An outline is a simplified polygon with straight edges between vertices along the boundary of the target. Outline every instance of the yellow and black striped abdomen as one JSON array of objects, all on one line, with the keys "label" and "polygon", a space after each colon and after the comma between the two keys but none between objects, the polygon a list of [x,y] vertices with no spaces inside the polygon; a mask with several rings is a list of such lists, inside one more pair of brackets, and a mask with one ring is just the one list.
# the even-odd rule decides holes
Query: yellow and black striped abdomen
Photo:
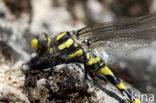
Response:
[{"label": "yellow and black striped abdomen", "polygon": [[[82,62],[84,63],[85,61],[85,64],[90,71],[95,72],[104,76],[124,94],[126,94],[129,98],[130,100],[131,98],[131,103],[142,103],[138,100],[140,99],[135,98],[129,89],[117,78],[109,68],[110,67],[107,67],[101,58],[95,55],[88,52],[84,52],[84,49],[80,46],[75,41],[71,36],[69,32],[65,32],[60,34],[56,37],[56,46],[58,53],[59,51],[61,55],[59,56],[66,57],[66,59],[71,60],[75,59],[76,61],[80,61],[82,64]],[[81,58],[76,58],[79,57]]]},{"label": "yellow and black striped abdomen", "polygon": [[102,75],[106,77],[112,84],[116,86],[116,88],[120,90],[123,94],[126,94],[129,98],[130,100],[131,98],[131,103],[141,103],[139,99],[135,98],[130,90],[117,78],[109,68],[109,67],[105,65],[105,64],[101,58],[89,53],[86,53],[86,56],[87,60],[86,64],[88,68],[89,69],[93,72],[97,72],[97,73]]}]

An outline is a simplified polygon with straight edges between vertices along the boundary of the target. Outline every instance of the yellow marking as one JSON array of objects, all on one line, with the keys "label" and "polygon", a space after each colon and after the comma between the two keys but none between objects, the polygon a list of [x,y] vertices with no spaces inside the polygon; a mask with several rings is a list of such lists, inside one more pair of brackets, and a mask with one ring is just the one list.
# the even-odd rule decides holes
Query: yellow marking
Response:
[{"label": "yellow marking", "polygon": [[68,55],[68,58],[73,58],[77,56],[81,56],[83,53],[82,49],[79,49],[79,50],[72,54]]},{"label": "yellow marking", "polygon": [[86,56],[88,60],[90,57],[89,53],[87,51]]},{"label": "yellow marking", "polygon": [[100,58],[98,57],[94,58],[97,60],[95,61],[100,61]]},{"label": "yellow marking", "polygon": [[134,102],[133,100],[132,103],[141,103],[141,102],[137,97]]},{"label": "yellow marking", "polygon": [[76,45],[75,43],[75,47],[78,47],[77,43]]},{"label": "yellow marking", "polygon": [[104,68],[100,68],[100,70],[98,71],[100,74],[107,75],[114,75],[112,71],[106,66]]},{"label": "yellow marking", "polygon": [[117,84],[116,87],[121,90],[122,89],[128,89],[121,81],[120,84]]},{"label": "yellow marking", "polygon": [[38,49],[38,41],[35,37],[33,40],[32,38],[31,44],[33,48]]},{"label": "yellow marking", "polygon": [[94,58],[89,59],[88,63],[87,64],[87,65],[91,65],[96,63],[101,60],[99,59],[101,58],[98,57]]},{"label": "yellow marking", "polygon": [[50,47],[51,39],[52,38],[48,38],[48,49]]},{"label": "yellow marking", "polygon": [[100,66],[104,65],[104,63],[101,63]]},{"label": "yellow marking", "polygon": [[57,36],[56,40],[58,40],[63,37],[63,36],[67,34],[66,32],[62,33],[61,34]]},{"label": "yellow marking", "polygon": [[64,48],[68,48],[75,42],[71,39],[68,39],[66,42],[58,46],[59,51],[60,50],[63,50]]},{"label": "yellow marking", "polygon": [[53,48],[50,48],[49,52],[51,52],[49,53],[53,52]]}]

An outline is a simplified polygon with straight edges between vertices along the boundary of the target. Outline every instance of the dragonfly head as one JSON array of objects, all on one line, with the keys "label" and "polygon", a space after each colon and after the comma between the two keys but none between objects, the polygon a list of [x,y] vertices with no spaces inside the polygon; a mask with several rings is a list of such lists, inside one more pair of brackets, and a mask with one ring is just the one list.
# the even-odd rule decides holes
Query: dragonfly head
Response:
[{"label": "dragonfly head", "polygon": [[[41,33],[40,35],[35,38],[32,39],[31,44],[32,46],[35,50],[38,55],[43,57],[44,56],[45,56],[50,52],[48,51],[50,47],[51,37],[50,39],[46,33]],[[52,50],[51,51],[52,53]]]}]

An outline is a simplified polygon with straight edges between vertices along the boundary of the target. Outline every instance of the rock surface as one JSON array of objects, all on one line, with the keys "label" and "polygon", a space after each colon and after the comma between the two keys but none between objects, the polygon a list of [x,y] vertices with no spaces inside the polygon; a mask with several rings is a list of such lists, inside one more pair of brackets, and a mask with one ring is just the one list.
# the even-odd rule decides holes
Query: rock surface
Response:
[{"label": "rock surface", "polygon": [[84,67],[80,64],[65,64],[56,66],[52,71],[48,69],[44,70],[42,70],[42,65],[43,67],[46,63],[44,64],[40,64],[40,66],[33,66],[26,72],[25,73],[26,76],[25,81],[25,85],[28,95],[30,102],[34,103],[39,102],[43,103],[58,102],[69,102],[80,103],[78,102],[85,103],[83,102],[90,103],[88,102],[95,103],[108,103],[110,102],[115,103],[119,103],[126,100],[114,86],[107,82],[102,80],[94,81],[90,78],[91,79],[85,79]]}]

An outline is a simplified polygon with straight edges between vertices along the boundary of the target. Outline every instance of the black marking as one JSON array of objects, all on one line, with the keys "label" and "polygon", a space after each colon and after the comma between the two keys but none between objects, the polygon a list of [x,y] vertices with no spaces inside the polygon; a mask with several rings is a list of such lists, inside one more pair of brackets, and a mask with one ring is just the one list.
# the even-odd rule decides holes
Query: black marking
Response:
[{"label": "black marking", "polygon": [[115,85],[120,84],[120,82],[118,78],[113,75],[114,76],[110,75],[105,75],[105,76],[111,83]]},{"label": "black marking", "polygon": [[67,41],[70,37],[70,33],[68,32],[66,32],[67,34],[63,36],[57,41],[58,45],[59,45]]}]

